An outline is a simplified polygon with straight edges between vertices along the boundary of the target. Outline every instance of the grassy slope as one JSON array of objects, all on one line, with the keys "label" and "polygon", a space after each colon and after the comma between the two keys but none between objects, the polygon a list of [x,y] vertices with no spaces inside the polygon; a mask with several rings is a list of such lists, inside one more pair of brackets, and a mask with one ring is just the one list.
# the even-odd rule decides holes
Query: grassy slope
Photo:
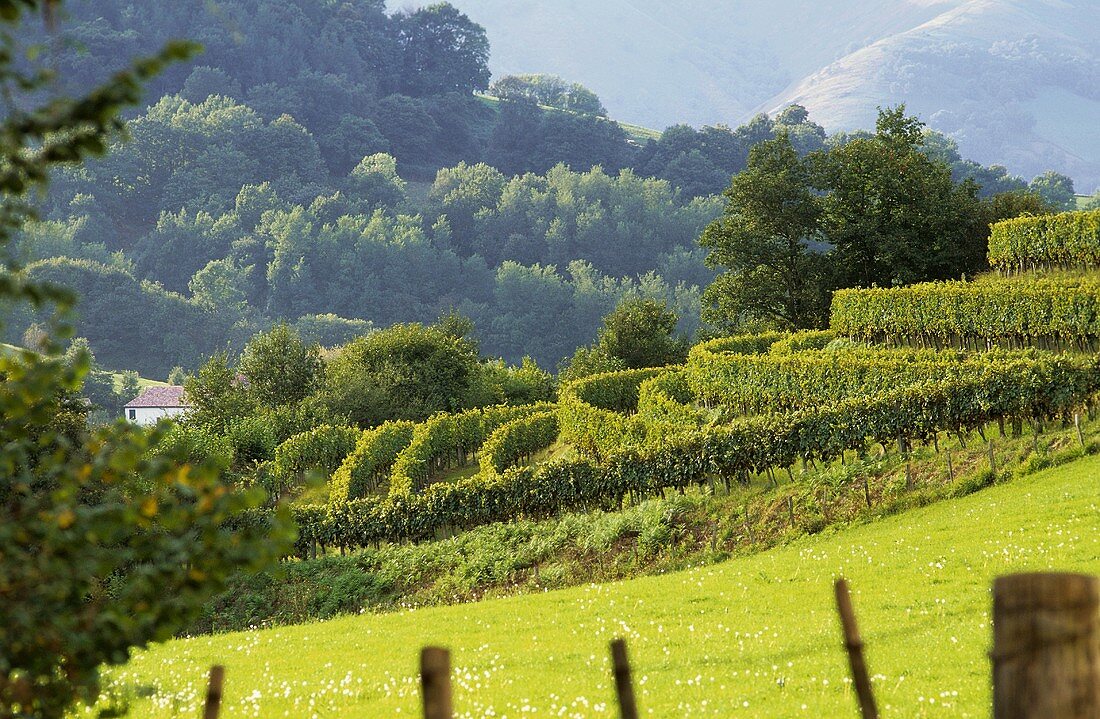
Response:
[{"label": "grassy slope", "polygon": [[300,715],[311,705],[316,716],[414,716],[418,708],[416,659],[420,646],[431,643],[452,646],[457,671],[456,706],[460,716],[518,716],[526,705],[544,716],[614,716],[605,643],[615,636],[629,638],[643,716],[855,716],[832,605],[831,580],[840,573],[851,579],[883,716],[989,716],[989,580],[1012,571],[1053,569],[1100,573],[1100,458],[1090,457],[1007,484],[845,531],[806,538],[774,550],[687,572],[457,606],[345,618],[318,624],[176,641],[138,656],[127,669],[113,673],[120,685],[153,697],[135,700],[133,716],[197,715],[202,677],[212,662],[228,665],[226,717]]}]

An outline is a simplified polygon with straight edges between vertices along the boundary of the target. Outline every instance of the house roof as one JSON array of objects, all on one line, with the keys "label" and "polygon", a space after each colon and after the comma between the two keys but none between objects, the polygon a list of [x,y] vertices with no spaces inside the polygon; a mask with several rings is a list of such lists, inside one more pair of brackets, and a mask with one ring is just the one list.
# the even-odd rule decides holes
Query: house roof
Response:
[{"label": "house roof", "polygon": [[135,398],[125,405],[125,408],[149,408],[172,407],[184,407],[189,406],[184,397],[184,388],[180,386],[151,386],[146,388]]}]

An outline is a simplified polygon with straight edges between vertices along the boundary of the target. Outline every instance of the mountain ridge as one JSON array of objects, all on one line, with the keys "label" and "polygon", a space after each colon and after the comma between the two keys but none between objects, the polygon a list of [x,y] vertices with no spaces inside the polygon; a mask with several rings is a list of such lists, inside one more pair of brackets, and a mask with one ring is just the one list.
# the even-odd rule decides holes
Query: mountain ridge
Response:
[{"label": "mountain ridge", "polygon": [[[493,47],[491,67],[495,75],[525,72],[551,72],[593,88],[615,118],[657,128],[679,123],[739,125],[758,112],[774,112],[793,101],[807,106],[813,119],[832,131],[871,127],[877,107],[904,103],[932,127],[956,139],[963,154],[987,164],[1003,164],[1027,178],[1051,168],[1073,176],[1080,191],[1091,192],[1100,182],[1100,133],[1088,119],[1100,117],[1100,45],[1089,28],[1100,27],[1100,5],[1079,0],[868,0],[811,2],[807,0],[731,0],[709,4],[693,0],[613,0],[597,3],[568,0],[522,3],[505,0],[452,0],[458,8],[486,27]],[[417,1],[395,0],[389,8],[416,7]]]}]

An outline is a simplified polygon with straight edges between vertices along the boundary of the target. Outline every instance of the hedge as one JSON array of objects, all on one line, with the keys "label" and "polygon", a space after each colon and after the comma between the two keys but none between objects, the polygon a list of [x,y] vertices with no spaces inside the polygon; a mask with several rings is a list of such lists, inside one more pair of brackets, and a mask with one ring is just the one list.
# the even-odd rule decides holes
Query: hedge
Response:
[{"label": "hedge", "polygon": [[1088,268],[1100,265],[1100,209],[1091,211],[1068,212],[1051,215],[1019,217],[992,224],[989,242],[988,259],[992,267],[1001,271],[1022,272],[1029,270],[1061,268]]},{"label": "hedge", "polygon": [[455,414],[440,413],[415,427],[411,440],[395,459],[390,476],[390,495],[407,495],[419,492],[426,488],[439,473],[449,468],[464,466],[497,427],[514,419],[553,409],[553,404],[539,403],[531,405],[517,406],[503,405],[469,410]]},{"label": "hedge", "polygon": [[529,461],[533,454],[550,446],[557,439],[559,431],[558,419],[556,411],[544,411],[510,421],[495,429],[482,446],[480,450],[480,467],[483,474],[499,474],[512,467],[521,461]]},{"label": "hedge", "polygon": [[278,491],[284,491],[297,485],[308,472],[317,471],[323,473],[328,479],[354,450],[361,432],[356,427],[321,425],[313,429],[293,436],[275,448],[275,455],[270,470],[274,486]]},{"label": "hedge", "polygon": [[334,473],[330,485],[330,502],[340,503],[360,498],[378,489],[387,478],[398,455],[411,442],[415,423],[403,420],[386,422],[378,427],[362,433],[353,450]]},{"label": "hedge", "polygon": [[300,552],[313,545],[355,547],[378,542],[426,539],[445,529],[457,530],[523,516],[542,517],[566,511],[616,506],[629,492],[641,496],[688,485],[791,465],[799,458],[833,459],[846,450],[864,451],[868,442],[927,440],[940,431],[968,432],[996,419],[1041,420],[1058,417],[1092,400],[1100,389],[1100,369],[1095,361],[1047,356],[989,365],[969,376],[933,380],[780,415],[743,418],[727,425],[704,427],[615,452],[602,463],[585,460],[552,463],[433,485],[418,495],[374,497],[317,508],[299,508]]},{"label": "hedge", "polygon": [[927,283],[892,289],[846,289],[833,293],[831,326],[838,334],[871,342],[906,343],[929,347],[953,346],[980,349],[1006,344],[1010,347],[1035,346],[1058,349],[1069,348],[1092,351],[1100,337],[1100,283],[1089,281],[1062,281],[1020,278],[995,281]]}]

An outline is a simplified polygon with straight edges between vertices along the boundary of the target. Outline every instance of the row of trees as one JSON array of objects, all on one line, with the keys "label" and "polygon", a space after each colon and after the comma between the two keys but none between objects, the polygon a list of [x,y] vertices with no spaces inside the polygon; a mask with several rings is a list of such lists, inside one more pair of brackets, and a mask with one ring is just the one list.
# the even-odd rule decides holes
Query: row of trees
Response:
[{"label": "row of trees", "polygon": [[927,280],[955,278],[985,269],[990,223],[1027,212],[1040,213],[1056,209],[1035,191],[1011,190],[982,199],[975,180],[954,181],[951,165],[928,150],[922,124],[899,108],[880,111],[875,134],[851,138],[843,143],[802,157],[786,133],[757,145],[750,154],[748,167],[734,178],[726,195],[728,202],[724,216],[708,227],[700,242],[709,251],[708,262],[724,271],[704,293],[704,318],[724,331],[735,332],[749,327],[812,328],[826,324],[831,293],[836,287],[904,285]]},{"label": "row of trees", "polygon": [[[698,288],[714,277],[693,241],[719,210],[718,200],[682,202],[667,182],[641,179],[628,171],[614,176],[597,169],[579,174],[559,166],[544,176],[529,174],[509,180],[488,165],[463,165],[441,172],[428,192],[423,214],[413,215],[407,187],[390,155],[375,155],[362,160],[332,192],[296,203],[270,182],[239,187],[226,212],[191,211],[163,212],[152,229],[130,243],[115,234],[114,200],[104,204],[82,189],[67,206],[54,206],[51,220],[30,224],[17,243],[19,254],[32,261],[29,274],[71,286],[85,298],[77,327],[108,366],[131,368],[160,379],[175,365],[195,368],[202,357],[227,345],[239,349],[248,336],[279,318],[312,324],[328,346],[371,328],[399,322],[429,322],[453,306],[474,319],[487,351],[516,363],[527,353],[549,367],[594,338],[600,319],[624,297],[636,295],[662,299],[677,307],[684,332],[699,327]],[[20,312],[8,333],[11,342],[39,316]],[[196,192],[231,193],[218,177],[196,184]]]}]

